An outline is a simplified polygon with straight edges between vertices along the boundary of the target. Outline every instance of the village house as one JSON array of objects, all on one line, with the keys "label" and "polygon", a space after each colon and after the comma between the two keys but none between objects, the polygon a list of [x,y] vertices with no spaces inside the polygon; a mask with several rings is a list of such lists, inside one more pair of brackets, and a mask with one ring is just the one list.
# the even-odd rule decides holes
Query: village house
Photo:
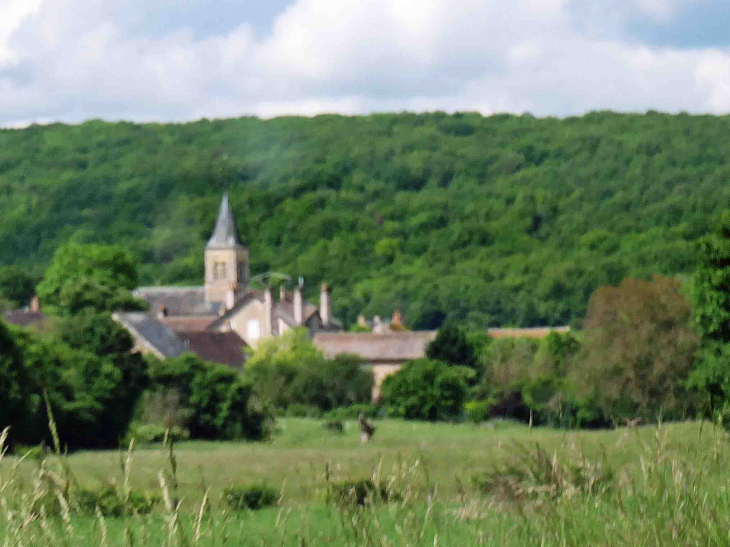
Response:
[{"label": "village house", "polygon": [[[389,323],[382,320],[367,321],[363,318],[357,322],[361,326],[378,326],[379,330],[371,332],[347,332],[335,333],[325,332],[315,334],[313,341],[316,346],[328,359],[343,354],[359,355],[372,370],[374,378],[373,401],[380,399],[382,382],[387,376],[396,372],[408,361],[425,357],[428,344],[436,338],[437,331],[413,331],[403,330],[401,315],[397,311]],[[567,327],[525,328],[489,328],[487,332],[493,339],[514,338],[540,339],[545,338],[552,332],[565,333],[571,329]],[[381,327],[386,324],[391,326],[387,329]]]},{"label": "village house", "polygon": [[243,245],[226,192],[222,199],[214,231],[205,248],[204,263],[205,285],[184,287],[170,286],[139,287],[133,294],[149,303],[149,313],[117,313],[113,316],[134,336],[137,350],[163,358],[174,357],[186,351],[193,351],[205,359],[240,367],[244,359],[244,346],[256,347],[259,341],[272,336],[278,336],[294,328],[305,327],[312,333],[341,331],[341,323],[332,315],[331,292],[327,285],[322,285],[319,305],[304,301],[302,281],[292,291],[282,286],[276,296],[271,288],[254,289],[250,286],[249,249]]}]

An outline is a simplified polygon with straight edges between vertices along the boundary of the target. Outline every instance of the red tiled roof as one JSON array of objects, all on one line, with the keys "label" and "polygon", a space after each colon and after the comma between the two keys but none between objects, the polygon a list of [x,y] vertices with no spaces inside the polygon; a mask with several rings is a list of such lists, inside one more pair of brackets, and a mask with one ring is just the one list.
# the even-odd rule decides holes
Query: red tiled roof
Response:
[{"label": "red tiled roof", "polygon": [[198,355],[203,359],[210,361],[233,366],[242,366],[245,359],[244,347],[246,346],[245,341],[236,333],[232,331],[227,332],[201,331],[180,331],[176,333],[190,351],[192,351]]},{"label": "red tiled roof", "polygon": [[11,310],[9,311],[5,311],[3,315],[3,319],[10,324],[24,327],[40,321],[44,321],[48,318],[42,312],[33,312],[21,310]]}]

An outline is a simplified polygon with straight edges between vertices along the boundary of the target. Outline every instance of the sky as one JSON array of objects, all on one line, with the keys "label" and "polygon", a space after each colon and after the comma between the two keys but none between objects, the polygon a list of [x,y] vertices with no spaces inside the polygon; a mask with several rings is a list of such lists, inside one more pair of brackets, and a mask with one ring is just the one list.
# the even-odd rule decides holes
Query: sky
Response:
[{"label": "sky", "polygon": [[401,111],[462,111],[530,113],[537,116],[569,116],[595,110],[729,113],[730,101],[730,9],[724,0],[63,0],[0,0],[0,127],[21,127],[33,123],[76,123],[91,119],[169,122],[254,115],[267,118],[280,115],[353,114]]}]

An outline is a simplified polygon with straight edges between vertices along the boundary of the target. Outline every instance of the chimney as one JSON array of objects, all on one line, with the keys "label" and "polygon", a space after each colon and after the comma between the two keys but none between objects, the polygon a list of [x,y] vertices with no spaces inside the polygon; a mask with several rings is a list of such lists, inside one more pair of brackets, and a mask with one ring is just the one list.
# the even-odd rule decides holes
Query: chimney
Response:
[{"label": "chimney", "polygon": [[358,316],[357,320],[357,324],[359,327],[363,327],[367,328],[367,322],[365,316],[361,314],[361,315]]},{"label": "chimney", "polygon": [[403,318],[401,312],[397,309],[393,312],[391,320],[391,328],[395,326],[396,328],[402,326],[403,322]]},{"label": "chimney", "polygon": [[264,312],[265,316],[261,334],[262,338],[271,336],[273,333],[273,300],[271,287],[267,287],[264,292]]},{"label": "chimney", "polygon": [[40,305],[39,300],[37,296],[33,296],[31,300],[30,299],[29,310],[31,312],[37,313],[40,312]]},{"label": "chimney", "polygon": [[158,308],[157,317],[158,319],[162,319],[166,317],[167,317],[167,309],[165,305],[163,304],[159,304]]},{"label": "chimney", "polygon": [[302,286],[300,285],[295,289],[293,297],[294,319],[296,325],[302,325],[304,321],[304,307],[302,290]]},{"label": "chimney", "polygon": [[226,291],[225,298],[225,307],[227,311],[233,308],[235,304],[237,293],[237,286],[235,283],[231,283],[228,290]]},{"label": "chimney", "polygon": [[331,295],[329,286],[325,283],[323,283],[321,288],[320,303],[320,316],[324,327],[327,327],[329,325],[331,317]]}]

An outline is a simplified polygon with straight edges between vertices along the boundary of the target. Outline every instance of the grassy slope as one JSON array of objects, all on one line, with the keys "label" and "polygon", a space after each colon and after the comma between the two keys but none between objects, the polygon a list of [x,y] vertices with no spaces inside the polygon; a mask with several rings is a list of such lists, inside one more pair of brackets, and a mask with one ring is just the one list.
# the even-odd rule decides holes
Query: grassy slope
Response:
[{"label": "grassy slope", "polygon": [[[203,523],[200,545],[322,545],[477,545],[617,545],[727,545],[729,471],[725,435],[706,424],[702,431],[697,423],[597,432],[561,432],[501,424],[497,427],[381,421],[373,443],[360,447],[353,423],[342,437],[328,434],[314,420],[282,419],[282,433],[270,444],[213,443],[189,442],[176,447],[183,510],[182,528],[193,544],[194,516],[206,484],[215,509]],[[471,474],[514,460],[519,452],[512,441],[528,446],[538,442],[550,458],[555,454],[553,469],[572,473],[586,463],[599,461],[616,472],[611,490],[587,496],[566,493],[553,499],[545,492],[539,502],[508,503],[502,498],[485,498],[477,494],[470,482]],[[325,461],[331,462],[332,480],[368,477],[374,472],[395,483],[411,502],[356,512],[344,511],[323,503]],[[221,510],[220,494],[225,485],[262,480],[284,489],[281,507],[253,513],[231,515]],[[149,518],[137,521],[106,519],[107,545],[130,545],[125,529],[134,535],[136,545],[161,545],[165,540],[164,515],[158,512]],[[106,452],[72,454],[68,459],[80,482],[90,486],[109,480],[121,481],[117,454]],[[166,456],[160,449],[141,449],[134,455],[132,487],[158,489],[157,472],[166,466]],[[47,528],[57,535],[47,545],[62,545],[61,537],[73,535],[72,545],[100,545],[103,528],[95,518],[73,517],[73,534],[59,522]],[[33,489],[33,466],[24,462],[18,480]],[[7,460],[0,478],[8,478]],[[33,534],[33,525],[23,533]],[[173,544],[183,544],[180,536]]]}]

